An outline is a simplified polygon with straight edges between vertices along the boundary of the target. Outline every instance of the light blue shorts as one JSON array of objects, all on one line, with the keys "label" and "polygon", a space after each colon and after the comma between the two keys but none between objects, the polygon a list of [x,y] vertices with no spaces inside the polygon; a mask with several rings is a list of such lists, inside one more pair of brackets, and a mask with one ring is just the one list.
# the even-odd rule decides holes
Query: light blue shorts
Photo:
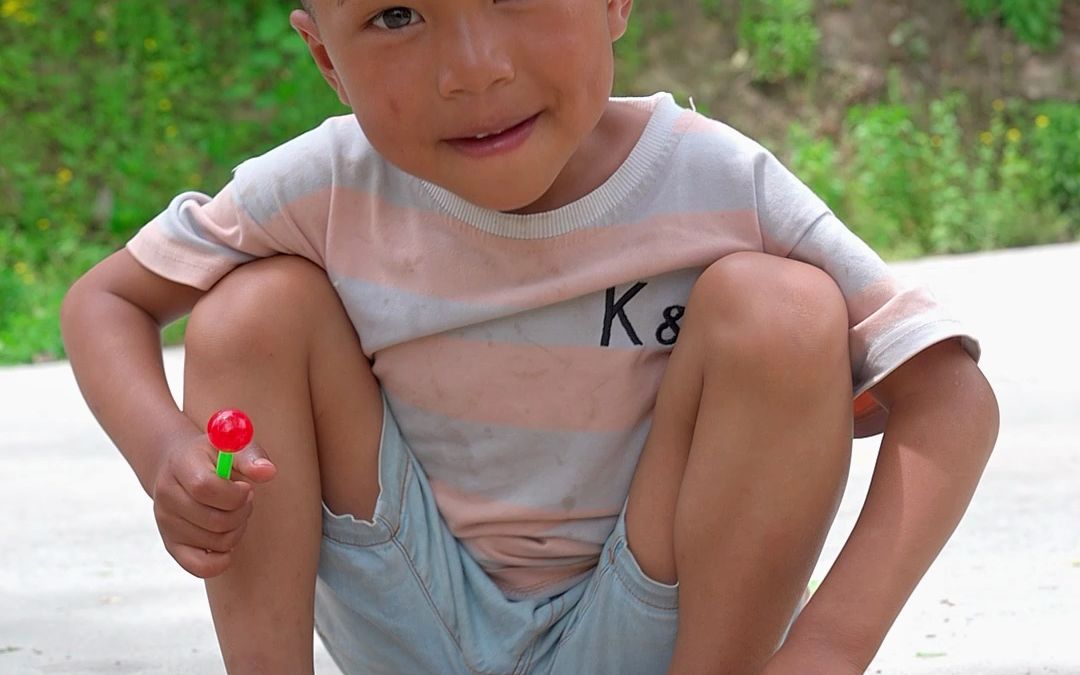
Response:
[{"label": "light blue shorts", "polygon": [[323,535],[316,593],[316,628],[331,655],[345,674],[400,675],[505,674],[584,675],[657,675],[665,672],[672,655],[677,626],[677,586],[662,584],[645,576],[627,548],[624,513],[607,541],[593,574],[555,598],[509,601],[451,533],[439,513],[427,480],[386,405],[380,452],[380,493],[372,523],[332,513],[324,507]]}]

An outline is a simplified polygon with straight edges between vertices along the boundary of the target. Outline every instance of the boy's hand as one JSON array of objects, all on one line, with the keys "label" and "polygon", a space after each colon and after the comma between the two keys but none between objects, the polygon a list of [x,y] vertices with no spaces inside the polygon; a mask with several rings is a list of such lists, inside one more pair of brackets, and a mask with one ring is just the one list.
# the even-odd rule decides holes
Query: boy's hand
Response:
[{"label": "boy's hand", "polygon": [[224,573],[231,561],[231,552],[239,543],[253,508],[254,484],[268,482],[276,473],[276,469],[262,449],[253,443],[235,455],[232,480],[224,480],[215,473],[217,450],[212,447],[206,435],[193,430],[192,434],[178,439],[166,450],[151,487],[156,521],[167,551],[186,571],[200,578],[209,578]]}]

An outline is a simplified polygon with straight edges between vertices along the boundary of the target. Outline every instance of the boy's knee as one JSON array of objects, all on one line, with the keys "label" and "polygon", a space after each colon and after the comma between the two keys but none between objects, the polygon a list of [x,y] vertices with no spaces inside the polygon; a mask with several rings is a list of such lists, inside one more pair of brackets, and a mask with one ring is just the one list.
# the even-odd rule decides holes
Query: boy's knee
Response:
[{"label": "boy's knee", "polygon": [[819,268],[793,260],[757,252],[741,252],[726,256],[706,269],[694,286],[688,309],[688,319],[700,314],[698,325],[705,330],[710,348],[734,352],[755,362],[774,363],[781,368],[799,368],[800,372],[819,366],[834,367],[840,357],[846,362],[848,346],[848,316],[843,295],[831,277]]},{"label": "boy's knee", "polygon": [[304,348],[308,332],[332,307],[341,305],[324,271],[309,261],[295,256],[276,256],[251,262],[237,268],[221,279],[193,308],[185,333],[185,346],[188,351],[211,357],[218,356],[233,359],[255,358],[287,350]]}]

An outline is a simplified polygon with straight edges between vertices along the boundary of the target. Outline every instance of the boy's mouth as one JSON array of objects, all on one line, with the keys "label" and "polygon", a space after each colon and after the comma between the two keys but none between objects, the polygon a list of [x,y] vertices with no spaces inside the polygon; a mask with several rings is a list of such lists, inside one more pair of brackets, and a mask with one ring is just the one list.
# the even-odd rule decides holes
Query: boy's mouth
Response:
[{"label": "boy's mouth", "polygon": [[490,126],[470,132],[465,136],[448,139],[447,143],[469,156],[478,157],[483,157],[510,151],[516,148],[526,140],[531,132],[539,113],[522,120],[509,123],[505,126],[501,125]]}]

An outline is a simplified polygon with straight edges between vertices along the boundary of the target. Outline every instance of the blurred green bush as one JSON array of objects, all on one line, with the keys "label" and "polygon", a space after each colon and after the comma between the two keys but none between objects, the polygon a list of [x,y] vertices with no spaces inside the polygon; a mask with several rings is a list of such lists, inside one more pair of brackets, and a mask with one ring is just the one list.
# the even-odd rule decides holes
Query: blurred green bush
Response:
[{"label": "blurred green bush", "polygon": [[1059,102],[1031,103],[996,100],[985,116],[989,121],[985,129],[962,129],[957,112],[968,107],[962,96],[930,101],[922,111],[905,104],[884,103],[850,108],[840,142],[817,137],[794,125],[787,140],[787,156],[792,170],[829,203],[837,214],[874,248],[895,258],[937,253],[951,253],[1066,241],[1080,237],[1080,105]]},{"label": "blurred green bush", "polygon": [[311,127],[329,115],[347,112],[322,80],[287,19],[293,2],[198,2],[127,0],[58,3],[30,0],[3,0],[0,10],[0,212],[0,362],[17,362],[62,355],[56,315],[64,292],[73,279],[120,245],[142,224],[165,207],[171,195],[190,188],[212,192],[228,180],[231,167]]},{"label": "blurred green bush", "polygon": [[1061,16],[1061,0],[964,0],[964,4],[969,14],[978,19],[996,19],[1010,29],[1022,41],[1038,49],[1047,50],[1054,48],[1060,43],[1062,37]]},{"label": "blurred green bush", "polygon": [[[741,0],[738,28],[740,47],[748,52],[756,79],[768,82],[777,82],[790,78],[803,76],[811,72],[816,62],[816,52],[821,35],[813,19],[814,4],[812,0]],[[706,6],[706,13],[713,10]]]}]

